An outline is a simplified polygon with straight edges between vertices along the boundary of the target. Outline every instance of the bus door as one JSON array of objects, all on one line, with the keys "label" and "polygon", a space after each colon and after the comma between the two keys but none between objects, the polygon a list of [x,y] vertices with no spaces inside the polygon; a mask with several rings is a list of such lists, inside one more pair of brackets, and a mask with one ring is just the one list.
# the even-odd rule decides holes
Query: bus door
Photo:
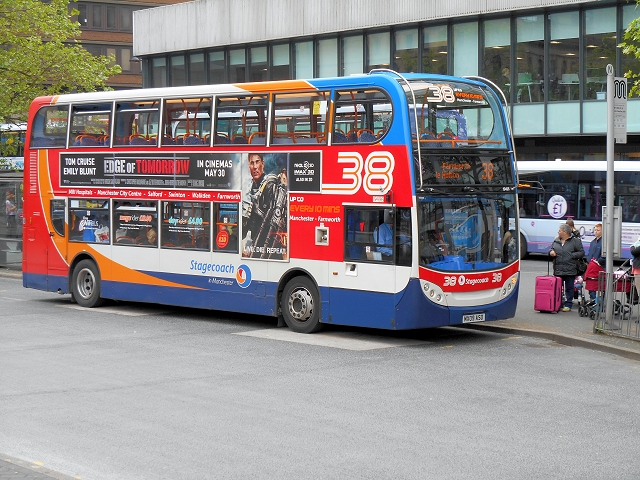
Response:
[{"label": "bus door", "polygon": [[[51,224],[49,234],[53,243],[47,252],[47,280],[50,284],[52,277],[62,277],[67,278],[68,274],[67,249],[67,244],[68,240],[65,227],[66,209],[66,199],[52,199],[50,202],[50,212]],[[49,284],[49,287],[53,288],[57,286]]]},{"label": "bus door", "polygon": [[389,328],[394,320],[396,284],[395,247],[395,229],[388,224],[393,225],[395,210],[390,208],[377,208],[354,206],[345,206],[345,210],[347,229],[345,242],[344,262],[330,262],[329,283],[331,289],[331,312],[335,318],[351,318],[357,324],[361,323],[365,325],[373,319],[379,319],[381,328]]}]

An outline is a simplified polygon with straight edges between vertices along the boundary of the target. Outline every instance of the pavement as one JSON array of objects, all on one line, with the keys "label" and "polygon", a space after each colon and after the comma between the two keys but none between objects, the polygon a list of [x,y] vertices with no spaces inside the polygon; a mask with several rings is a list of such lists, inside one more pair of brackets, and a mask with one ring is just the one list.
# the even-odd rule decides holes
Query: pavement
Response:
[{"label": "pavement", "polygon": [[[544,272],[523,272],[519,300],[516,316],[512,319],[485,323],[469,324],[462,327],[510,335],[529,336],[545,339],[569,346],[580,347],[615,355],[640,362],[640,339],[636,340],[594,331],[594,321],[588,318],[579,316],[577,301],[574,301],[574,307],[571,312],[547,313],[536,312],[533,308],[533,300],[535,273],[544,274]],[[77,479],[81,477],[72,477],[46,469],[40,464],[27,462],[0,454],[0,480],[13,480],[22,479],[45,480],[49,479],[64,480]],[[22,271],[0,268],[0,276],[21,279]],[[534,265],[535,270],[541,269]]]}]

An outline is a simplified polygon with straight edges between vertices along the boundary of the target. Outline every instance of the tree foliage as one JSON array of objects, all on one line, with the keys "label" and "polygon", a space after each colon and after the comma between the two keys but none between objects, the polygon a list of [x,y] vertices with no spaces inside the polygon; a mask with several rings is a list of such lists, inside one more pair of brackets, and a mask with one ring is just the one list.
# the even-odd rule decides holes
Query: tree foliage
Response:
[{"label": "tree foliage", "polygon": [[[622,47],[622,53],[640,60],[640,16],[631,22],[625,31],[623,38],[623,42],[619,45]],[[630,96],[635,95],[640,95],[640,72],[634,72],[630,70],[624,73],[625,77],[631,80],[631,88],[629,92]],[[640,0],[636,0],[636,10],[640,4]]]},{"label": "tree foliage", "polygon": [[71,18],[79,12],[69,9],[69,0],[0,0],[0,122],[24,120],[31,102],[37,96],[57,94],[74,91],[92,91],[105,89],[108,77],[120,73],[122,68],[113,64],[113,57],[94,56],[84,49],[77,40],[81,33],[79,24]]}]

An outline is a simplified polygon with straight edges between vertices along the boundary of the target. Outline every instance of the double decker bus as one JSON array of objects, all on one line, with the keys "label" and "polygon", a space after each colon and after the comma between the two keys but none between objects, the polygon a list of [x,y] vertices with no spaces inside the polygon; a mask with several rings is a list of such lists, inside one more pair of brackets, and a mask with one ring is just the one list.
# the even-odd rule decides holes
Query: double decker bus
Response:
[{"label": "double decker bus", "polygon": [[[519,161],[517,166],[521,183],[528,186],[520,189],[519,201],[520,205],[519,212],[521,220],[521,256],[531,253],[547,254],[553,241],[557,234],[558,226],[569,218],[574,220],[575,227],[580,233],[584,248],[588,252],[590,243],[594,238],[594,226],[603,223],[602,208],[606,203],[607,160],[574,161]],[[640,163],[632,160],[615,160],[614,165],[614,206],[621,206],[622,226],[621,238],[622,246],[622,258],[632,258],[628,248],[640,237]]]},{"label": "double decker bus", "polygon": [[479,80],[420,74],[403,75],[389,71],[374,71],[369,74],[340,78],[164,88],[65,95],[35,99],[30,109],[25,168],[23,286],[68,294],[81,306],[96,307],[106,299],[141,301],[273,316],[296,332],[311,333],[328,324],[394,329],[424,328],[509,318],[515,314],[519,282],[516,174],[511,137],[502,104],[491,87]]}]

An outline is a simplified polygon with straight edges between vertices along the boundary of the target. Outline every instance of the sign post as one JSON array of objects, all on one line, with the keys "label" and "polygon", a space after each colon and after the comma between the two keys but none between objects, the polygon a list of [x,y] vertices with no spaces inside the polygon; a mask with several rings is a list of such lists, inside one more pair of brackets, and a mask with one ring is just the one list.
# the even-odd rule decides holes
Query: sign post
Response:
[{"label": "sign post", "polygon": [[608,210],[604,226],[606,235],[602,236],[606,253],[606,273],[605,320],[607,324],[611,324],[612,320],[613,300],[613,273],[614,241],[616,237],[614,217],[614,143],[626,143],[627,82],[625,78],[618,77],[614,78],[614,67],[609,63],[606,68],[607,76],[607,130],[606,149],[607,167],[606,190],[606,203]]}]

